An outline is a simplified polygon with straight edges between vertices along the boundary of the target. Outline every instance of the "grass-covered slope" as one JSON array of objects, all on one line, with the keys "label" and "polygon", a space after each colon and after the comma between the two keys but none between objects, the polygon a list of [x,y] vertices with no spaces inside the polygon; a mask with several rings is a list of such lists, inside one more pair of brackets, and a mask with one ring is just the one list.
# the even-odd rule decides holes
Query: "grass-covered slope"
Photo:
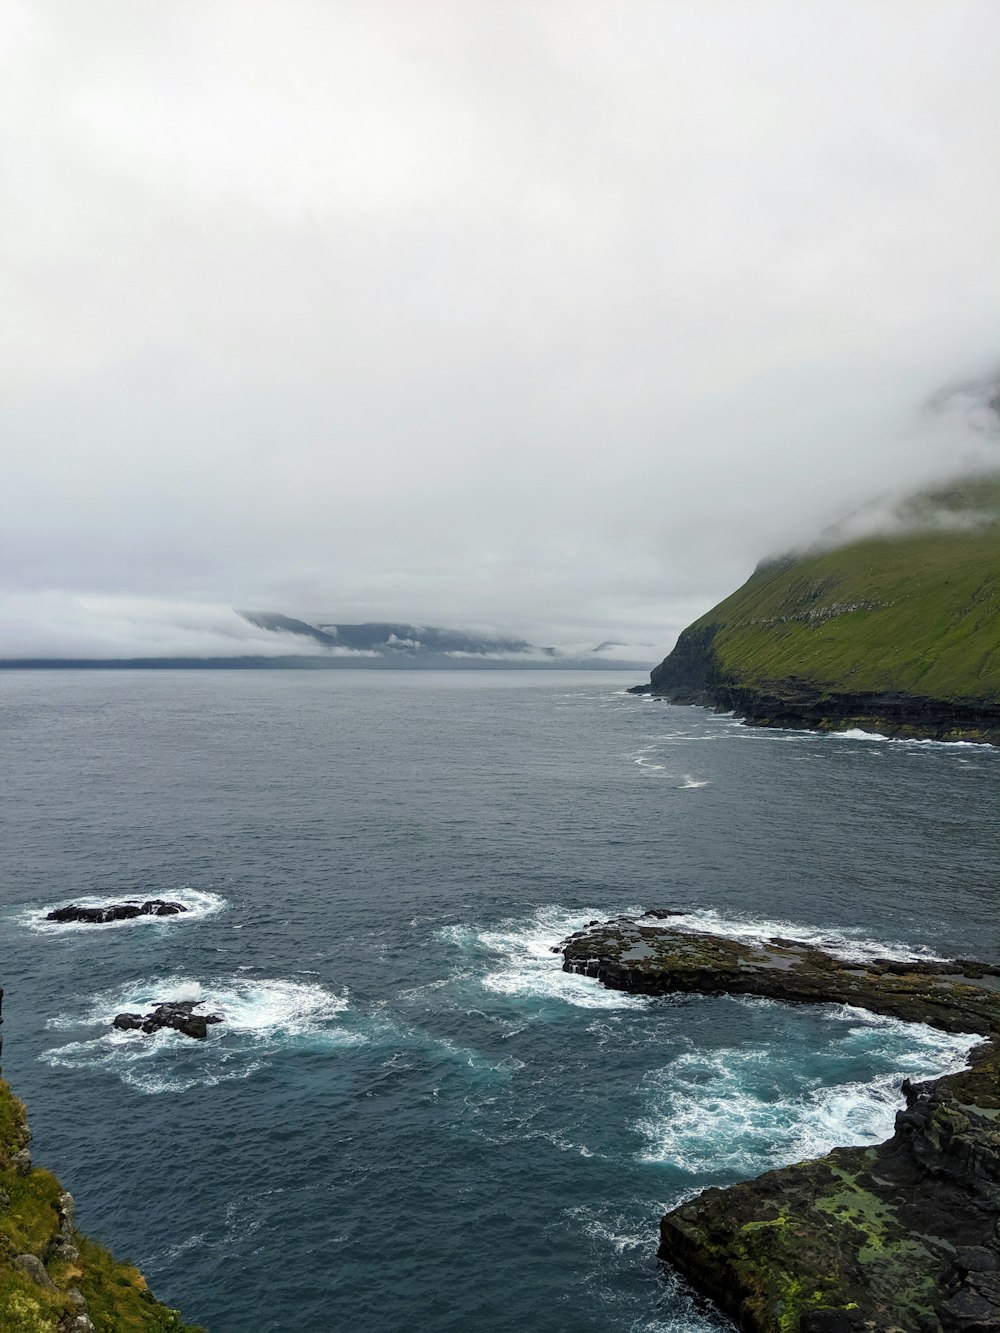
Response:
[{"label": "grass-covered slope", "polygon": [[5,1333],[172,1333],[201,1333],[193,1326],[185,1324],[178,1313],[153,1299],[140,1272],[74,1230],[72,1200],[51,1172],[32,1166],[27,1151],[29,1134],[23,1105],[14,1097],[6,1083],[0,1079],[0,1329]]},{"label": "grass-covered slope", "polygon": [[761,566],[743,586],[684,631],[673,653],[652,673],[652,691],[679,700],[735,707],[754,721],[837,726],[880,723],[891,730],[911,729],[929,734],[1000,734],[1000,478],[985,478],[919,497],[906,508],[898,534],[870,537]]}]

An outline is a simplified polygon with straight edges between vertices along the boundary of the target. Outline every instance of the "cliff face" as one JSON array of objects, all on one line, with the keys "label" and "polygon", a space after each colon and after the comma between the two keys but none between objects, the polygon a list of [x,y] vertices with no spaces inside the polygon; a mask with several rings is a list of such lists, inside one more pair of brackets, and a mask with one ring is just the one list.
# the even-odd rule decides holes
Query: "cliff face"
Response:
[{"label": "cliff face", "polygon": [[32,1165],[28,1144],[30,1137],[24,1107],[0,1078],[0,1328],[6,1333],[175,1333],[203,1333],[183,1321],[178,1313],[155,1301],[138,1269],[115,1260],[109,1252],[75,1231],[73,1199],[50,1172]]},{"label": "cliff face", "polygon": [[1000,478],[989,478],[918,498],[903,517],[901,534],[866,538],[760,567],[742,587],[683,632],[673,652],[652,673],[647,691],[680,703],[698,703],[734,711],[753,724],[828,729],[859,727],[895,734],[1000,742]]}]

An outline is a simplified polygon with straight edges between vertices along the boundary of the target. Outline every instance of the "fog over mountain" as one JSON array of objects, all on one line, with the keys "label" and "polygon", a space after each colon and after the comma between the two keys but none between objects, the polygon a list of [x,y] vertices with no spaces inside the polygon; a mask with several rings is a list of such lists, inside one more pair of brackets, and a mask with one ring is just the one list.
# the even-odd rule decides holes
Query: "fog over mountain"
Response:
[{"label": "fog over mountain", "polygon": [[991,0],[805,0],[284,0],[179,0],[159,7],[144,0],[8,0],[0,17],[0,147],[6,164],[0,201],[0,542],[0,657],[278,656],[303,637],[253,624],[233,608],[260,607],[313,623],[433,625],[574,650],[612,640],[629,659],[659,661],[680,628],[739,584],[763,555],[807,544],[845,514],[960,472],[996,465],[1000,455],[987,404],[1000,358],[1000,8]]}]

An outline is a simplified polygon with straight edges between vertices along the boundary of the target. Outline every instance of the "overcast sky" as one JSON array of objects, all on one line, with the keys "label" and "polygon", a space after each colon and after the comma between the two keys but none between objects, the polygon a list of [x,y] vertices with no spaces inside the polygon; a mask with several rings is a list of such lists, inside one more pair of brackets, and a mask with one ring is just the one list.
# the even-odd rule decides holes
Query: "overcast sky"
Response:
[{"label": "overcast sky", "polygon": [[479,624],[548,643],[623,639],[654,660],[684,624],[743,581],[760,557],[803,541],[872,495],[981,463],[997,446],[953,409],[929,417],[923,405],[944,384],[994,373],[1000,361],[1000,6],[992,0],[62,0],[6,0],[0,12],[1,247],[0,655],[259,650],[259,633],[228,614],[231,606],[432,624]]}]

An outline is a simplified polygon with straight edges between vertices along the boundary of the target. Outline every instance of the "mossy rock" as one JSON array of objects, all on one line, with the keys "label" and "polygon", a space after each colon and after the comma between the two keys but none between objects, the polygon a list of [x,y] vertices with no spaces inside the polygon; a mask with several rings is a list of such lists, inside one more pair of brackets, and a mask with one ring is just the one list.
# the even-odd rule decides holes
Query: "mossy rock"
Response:
[{"label": "mossy rock", "polygon": [[[79,1257],[63,1247],[62,1185],[50,1172],[39,1168],[22,1171],[11,1161],[30,1139],[24,1106],[0,1079],[0,1196],[5,1203],[0,1209],[0,1330],[4,1333],[60,1333],[79,1312],[79,1295],[86,1302],[86,1312],[99,1333],[204,1333],[183,1321],[178,1312],[159,1303],[151,1294],[142,1275],[134,1266],[118,1261],[104,1247],[74,1232],[72,1243]],[[44,1265],[45,1286],[17,1265],[18,1256],[32,1256]]]}]

